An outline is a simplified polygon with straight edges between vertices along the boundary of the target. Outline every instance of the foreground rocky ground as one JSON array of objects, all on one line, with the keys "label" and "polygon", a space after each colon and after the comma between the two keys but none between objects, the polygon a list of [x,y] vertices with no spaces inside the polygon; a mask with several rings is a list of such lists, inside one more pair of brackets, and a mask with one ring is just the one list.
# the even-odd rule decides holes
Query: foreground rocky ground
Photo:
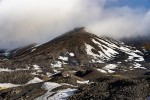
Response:
[{"label": "foreground rocky ground", "polygon": [[101,78],[97,80],[99,81],[98,82],[86,85],[79,87],[78,91],[76,91],[76,92],[73,96],[69,97],[69,100],[81,100],[85,99],[90,100],[149,100],[147,99],[150,94],[150,78],[144,78],[128,79],[124,79],[118,80],[120,79],[116,79],[110,78],[112,79],[106,78]]},{"label": "foreground rocky ground", "polygon": [[1,74],[0,80],[1,84],[0,85],[0,100],[35,100],[33,99],[40,100],[61,100],[65,99],[72,100],[84,100],[82,99],[91,100],[149,100],[147,99],[150,95],[150,72],[146,69],[147,70],[141,69],[137,69],[125,71],[117,71],[118,69],[113,69],[111,70],[116,72],[112,73],[106,73],[100,70],[96,70],[102,68],[107,65],[103,64],[105,65],[97,66],[89,66],[63,67],[59,68],[55,67],[51,68],[52,67],[47,67],[43,68],[37,65],[27,66],[31,68],[25,70],[25,68],[20,68],[17,70],[7,70],[3,68],[3,71],[1,67],[1,69],[0,76]]}]

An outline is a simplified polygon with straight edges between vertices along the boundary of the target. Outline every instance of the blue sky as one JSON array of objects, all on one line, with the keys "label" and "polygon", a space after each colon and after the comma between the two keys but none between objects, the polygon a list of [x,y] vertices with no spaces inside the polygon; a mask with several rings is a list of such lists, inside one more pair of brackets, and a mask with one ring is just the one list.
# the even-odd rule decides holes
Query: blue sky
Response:
[{"label": "blue sky", "polygon": [[107,7],[114,6],[122,7],[123,6],[127,6],[133,8],[143,8],[150,9],[150,0],[107,0],[109,1],[106,5]]}]

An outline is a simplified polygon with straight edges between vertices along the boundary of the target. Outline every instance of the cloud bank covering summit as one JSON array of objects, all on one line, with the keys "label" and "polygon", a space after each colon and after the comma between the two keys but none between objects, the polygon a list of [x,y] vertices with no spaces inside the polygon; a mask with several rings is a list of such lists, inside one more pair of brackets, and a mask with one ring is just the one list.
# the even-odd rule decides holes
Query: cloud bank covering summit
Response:
[{"label": "cloud bank covering summit", "polygon": [[[148,1],[142,0],[137,1],[133,0],[133,2],[128,0],[124,0],[123,5],[121,0],[1,0],[0,3],[0,47],[3,48],[11,49],[32,43],[43,43],[52,39],[71,29],[84,26],[85,27],[98,35],[103,35],[110,36],[116,38],[128,37],[138,35],[142,35],[149,34],[150,30],[149,28],[150,24],[150,12],[149,5],[144,6],[144,4],[149,3]],[[136,3],[141,6],[137,7],[132,3]]]}]

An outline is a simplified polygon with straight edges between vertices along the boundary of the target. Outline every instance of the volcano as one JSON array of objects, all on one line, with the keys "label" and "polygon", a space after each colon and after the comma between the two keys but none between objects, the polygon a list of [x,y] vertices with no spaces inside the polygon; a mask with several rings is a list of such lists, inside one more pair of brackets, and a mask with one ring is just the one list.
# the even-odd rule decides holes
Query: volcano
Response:
[{"label": "volcano", "polygon": [[[11,58],[16,59],[21,59],[25,58],[26,59],[30,58],[39,59],[49,59],[49,60],[54,62],[61,61],[65,63],[71,64],[75,63],[81,65],[81,64],[96,63],[116,62],[142,62],[144,61],[143,54],[142,52],[138,50],[134,47],[128,46],[121,42],[107,37],[97,36],[91,32],[89,32],[86,28],[82,27],[83,28],[77,28],[62,35],[44,44],[38,46],[34,45],[27,46],[26,48],[23,48],[12,52]],[[41,56],[43,57],[38,57]]]},{"label": "volcano", "polygon": [[[41,100],[55,100],[53,99],[61,100],[61,98],[67,98],[70,100],[76,100],[80,99],[101,98],[100,100],[115,98],[115,100],[119,98],[124,99],[135,100],[140,97],[144,100],[148,97],[150,92],[149,87],[149,75],[150,65],[145,59],[145,54],[136,47],[128,45],[120,41],[109,38],[111,37],[98,36],[83,27],[79,28],[75,28],[74,30],[67,32],[60,36],[46,43],[40,45],[34,44],[19,48],[10,51],[6,50],[1,50],[0,71],[0,84],[0,98],[4,99],[17,100],[34,100],[32,99]],[[127,95],[132,93],[136,95]],[[123,94],[119,91],[124,91]]]}]

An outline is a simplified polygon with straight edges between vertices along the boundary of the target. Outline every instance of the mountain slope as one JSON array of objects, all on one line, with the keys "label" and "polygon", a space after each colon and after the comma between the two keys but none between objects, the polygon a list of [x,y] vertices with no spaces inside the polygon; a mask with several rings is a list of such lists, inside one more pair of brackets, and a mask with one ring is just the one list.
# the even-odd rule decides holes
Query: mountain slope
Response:
[{"label": "mountain slope", "polygon": [[33,48],[35,48],[39,45],[35,44],[32,44],[28,45],[24,47],[19,48],[12,50],[9,51],[10,53],[11,58],[16,57],[22,55],[28,55],[28,53],[32,52],[36,49]]},{"label": "mountain slope", "polygon": [[23,50],[27,52],[19,53],[18,51],[17,54],[14,53],[15,56],[11,56],[14,57],[16,59],[26,59],[30,57],[30,60],[32,56],[32,58],[40,60],[48,60],[52,63],[57,63],[57,65],[64,63],[65,64],[82,64],[95,63],[114,62],[120,62],[118,61],[125,62],[140,62],[144,61],[144,60],[142,52],[141,52],[134,47],[131,47],[126,45],[122,42],[114,40],[110,38],[104,37],[99,37],[89,32],[84,28],[83,27],[81,28],[77,28],[58,37],[42,45],[36,47],[36,46],[29,48],[31,49]]},{"label": "mountain slope", "polygon": [[133,46],[134,46],[143,52],[144,54],[145,61],[150,62],[150,37],[149,39],[150,35],[146,35],[144,36],[139,36],[128,38],[124,38],[120,40],[124,42],[125,42],[125,43],[130,45]]}]

